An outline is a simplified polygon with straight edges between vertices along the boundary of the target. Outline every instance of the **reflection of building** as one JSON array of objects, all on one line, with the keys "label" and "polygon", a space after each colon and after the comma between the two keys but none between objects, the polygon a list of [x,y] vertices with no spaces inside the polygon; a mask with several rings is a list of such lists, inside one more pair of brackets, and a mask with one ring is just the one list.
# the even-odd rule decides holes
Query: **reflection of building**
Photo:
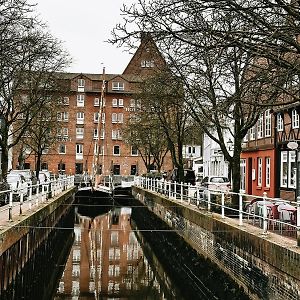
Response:
[{"label": "reflection of building", "polygon": [[[95,299],[106,297],[128,297],[147,289],[147,293],[152,294],[156,294],[156,298],[160,298],[158,295],[163,292],[146,258],[144,257],[141,246],[137,240],[135,233],[131,228],[130,220],[131,210],[128,208],[122,208],[92,219],[81,215],[79,218],[79,223],[75,228],[75,242],[68,259],[64,273],[60,281],[57,294],[61,296],[74,297],[78,296],[82,297]],[[150,283],[153,282],[149,289]]]}]

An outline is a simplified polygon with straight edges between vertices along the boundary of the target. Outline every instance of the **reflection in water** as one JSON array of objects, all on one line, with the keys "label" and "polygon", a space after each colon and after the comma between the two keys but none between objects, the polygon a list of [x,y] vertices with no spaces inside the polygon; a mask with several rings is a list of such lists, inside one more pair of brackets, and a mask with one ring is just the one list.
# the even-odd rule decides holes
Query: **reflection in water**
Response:
[{"label": "reflection in water", "polygon": [[135,232],[132,228],[131,221],[131,208],[125,207],[120,208],[113,208],[108,212],[98,216],[93,217],[76,213],[76,223],[74,228],[75,236],[75,241],[71,251],[63,274],[60,280],[57,293],[54,299],[106,299],[110,298],[121,299],[181,299],[177,290],[172,284],[166,274],[161,272],[158,261],[155,267],[151,266],[144,254]]}]

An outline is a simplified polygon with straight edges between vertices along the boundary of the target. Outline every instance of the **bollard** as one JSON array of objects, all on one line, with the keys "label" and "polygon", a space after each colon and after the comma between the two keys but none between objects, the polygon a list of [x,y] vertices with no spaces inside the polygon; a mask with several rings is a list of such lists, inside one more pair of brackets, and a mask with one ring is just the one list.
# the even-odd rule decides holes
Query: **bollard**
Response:
[{"label": "bollard", "polygon": [[243,199],[242,194],[240,189],[239,198],[239,225],[242,226],[243,224],[243,205],[242,201]]}]

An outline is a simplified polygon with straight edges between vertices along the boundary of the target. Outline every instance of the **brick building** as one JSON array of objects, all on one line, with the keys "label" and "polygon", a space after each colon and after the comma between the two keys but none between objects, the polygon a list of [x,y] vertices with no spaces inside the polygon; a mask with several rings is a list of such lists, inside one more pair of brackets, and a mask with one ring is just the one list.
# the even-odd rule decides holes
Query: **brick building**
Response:
[{"label": "brick building", "polygon": [[[100,165],[103,175],[108,175],[112,169],[114,174],[123,176],[144,173],[146,169],[137,151],[125,143],[122,139],[122,128],[135,111],[140,107],[140,103],[134,96],[144,78],[166,67],[165,61],[151,37],[146,34],[142,36],[140,45],[122,74],[98,74],[66,73],[62,74],[63,80],[65,80],[69,89],[68,93],[64,96],[63,104],[57,116],[58,120],[61,124],[61,128],[58,132],[58,143],[47,152],[42,158],[42,169],[47,169],[53,173],[78,174],[88,171],[91,175],[95,161],[95,151],[98,138],[100,135]],[[25,160],[25,168],[35,169],[35,159],[32,155]],[[100,102],[103,82],[105,82],[103,107],[100,112]],[[14,155],[13,167],[17,167],[17,154]],[[171,169],[170,160],[165,169]],[[97,126],[100,119],[101,126]]]}]

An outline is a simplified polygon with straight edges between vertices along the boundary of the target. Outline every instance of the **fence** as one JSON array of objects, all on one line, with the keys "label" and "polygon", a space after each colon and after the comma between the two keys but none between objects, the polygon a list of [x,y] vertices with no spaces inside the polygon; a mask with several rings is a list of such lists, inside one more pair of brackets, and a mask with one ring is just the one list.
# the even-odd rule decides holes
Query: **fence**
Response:
[{"label": "fence", "polygon": [[[143,177],[137,177],[134,183],[138,186],[166,196],[177,201],[184,202],[195,206],[199,209],[220,213],[222,217],[238,218],[241,226],[245,223],[253,225],[262,229],[262,233],[266,234],[271,231],[277,234],[288,236],[293,238],[297,238],[297,233],[300,229],[300,206],[296,207],[296,202],[288,201],[278,198],[268,198],[266,192],[261,196],[248,195],[244,193],[234,193],[229,191],[213,190],[208,189],[198,186],[194,186],[187,184],[174,182],[158,179]],[[238,206],[234,207],[232,203],[233,194],[238,198]]]},{"label": "fence", "polygon": [[4,205],[4,206],[0,208],[0,212],[2,213],[6,211],[8,212],[8,220],[11,221],[14,208],[19,207],[19,214],[22,215],[23,211],[23,207],[26,201],[27,208],[30,210],[35,206],[35,207],[53,197],[58,195],[62,192],[74,186],[74,176],[66,176],[68,177],[58,178],[59,179],[44,182],[40,183],[39,181],[36,185],[29,185],[25,193],[23,187],[14,190],[10,190],[0,191],[0,196]]}]

